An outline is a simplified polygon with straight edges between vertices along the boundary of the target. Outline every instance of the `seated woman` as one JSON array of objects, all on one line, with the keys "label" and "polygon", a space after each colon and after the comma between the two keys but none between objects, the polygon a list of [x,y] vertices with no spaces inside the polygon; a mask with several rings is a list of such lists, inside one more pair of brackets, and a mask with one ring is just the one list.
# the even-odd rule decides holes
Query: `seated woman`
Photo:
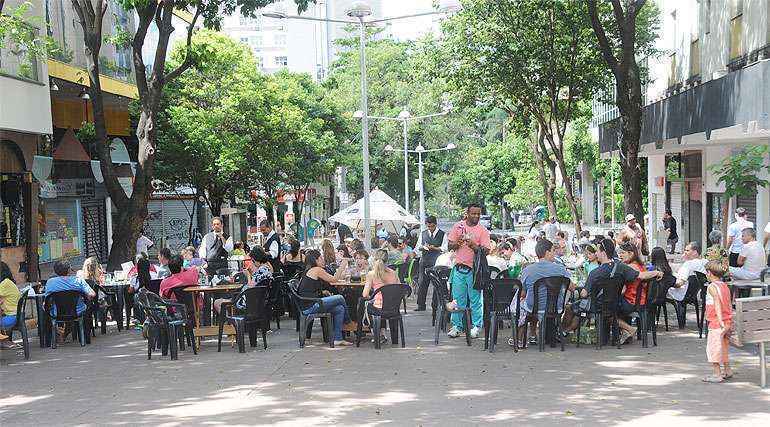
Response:
[{"label": "seated woman", "polygon": [[335,275],[337,272],[339,266],[336,259],[336,252],[332,243],[329,239],[323,239],[321,246],[321,252],[323,257],[324,263],[323,267],[325,271],[331,275]]},{"label": "seated woman", "polygon": [[282,255],[281,261],[284,265],[292,263],[301,263],[305,260],[300,250],[300,242],[296,239],[290,239],[290,246],[289,250]]},{"label": "seated woman", "polygon": [[197,257],[197,252],[193,246],[189,246],[181,250],[181,254],[183,258],[183,268],[187,269],[194,266],[199,267],[205,265],[205,260]]},{"label": "seated woman", "polygon": [[87,281],[92,281],[97,284],[103,284],[104,280],[104,273],[96,257],[88,257],[84,262],[83,266],[81,270],[77,272],[77,276]]},{"label": "seated woman", "polygon": [[350,253],[349,249],[345,244],[341,244],[337,246],[336,251],[336,261],[339,263],[343,258],[351,259],[352,257]]},{"label": "seated woman", "polygon": [[[620,301],[619,310],[619,314],[626,317],[633,312],[634,313],[638,289],[642,289],[639,301],[640,306],[646,305],[648,284],[642,282],[642,278],[637,278],[630,282],[626,283]],[[642,262],[638,246],[629,240],[622,243],[618,248],[618,255],[621,262],[640,272],[645,272],[646,268]],[[621,344],[636,334],[637,329],[629,325],[623,317],[617,320],[621,330],[620,341]]]},{"label": "seated woman", "polygon": [[369,259],[369,253],[365,250],[359,250],[354,253],[355,268],[361,277],[365,276],[369,272],[370,268]]},{"label": "seated woman", "polygon": [[[363,298],[369,298],[372,293],[381,287],[388,284],[395,284],[400,283],[399,277],[395,271],[391,269],[385,264],[388,257],[388,251],[380,249],[375,252],[373,258],[373,265],[372,270],[366,275],[366,282],[362,294]],[[373,301],[367,305],[367,315],[371,314],[380,315],[383,301],[382,295],[379,293],[374,296]],[[388,341],[386,337],[384,327],[381,332],[380,342]]]},{"label": "seated woman", "polygon": [[[13,327],[16,323],[17,318],[16,315],[17,306],[21,295],[19,290],[15,283],[10,269],[5,262],[0,261],[0,330]],[[17,347],[8,336],[0,334],[0,348],[5,349],[12,349]]]},{"label": "seated woman", "polygon": [[505,254],[510,250],[510,246],[506,243],[498,244],[494,242],[491,242],[489,255],[487,255],[487,260],[488,266],[496,268],[499,272],[503,272],[507,271],[508,267],[508,261],[505,257]]},{"label": "seated woman", "polygon": [[152,272],[155,271],[154,266],[149,261],[145,254],[138,254],[136,258],[134,267],[128,272],[128,279],[131,285],[128,289],[129,294],[132,294],[142,287],[147,287],[152,279]]},{"label": "seated woman", "polygon": [[[251,262],[244,272],[248,280],[246,284],[241,288],[241,292],[250,287],[260,286],[264,282],[273,278],[273,273],[272,266],[269,262],[271,258],[261,246],[254,246],[251,250],[249,254]],[[214,310],[219,313],[224,302],[229,302],[232,300],[223,298],[217,299],[213,302]],[[245,300],[243,299],[236,301],[236,308],[241,309],[245,309]]]},{"label": "seated woman", "polygon": [[[328,273],[324,268],[324,258],[318,250],[311,250],[305,253],[305,261],[306,269],[299,283],[297,291],[299,296],[307,298],[322,298],[324,312],[332,313],[333,323],[333,337],[335,345],[346,346],[352,343],[343,340],[342,331],[343,323],[349,323],[350,319],[344,297],[340,295],[333,295],[327,290],[322,288],[341,279],[347,267],[348,259],[343,259],[334,276]],[[305,316],[321,312],[319,304],[301,300],[299,308]]]}]

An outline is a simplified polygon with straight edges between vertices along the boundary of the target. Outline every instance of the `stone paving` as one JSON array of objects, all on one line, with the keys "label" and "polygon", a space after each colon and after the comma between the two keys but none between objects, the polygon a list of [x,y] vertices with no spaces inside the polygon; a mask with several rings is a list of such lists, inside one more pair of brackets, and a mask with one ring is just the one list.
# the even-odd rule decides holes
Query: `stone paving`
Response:
[{"label": "stone paving", "polygon": [[268,350],[259,345],[242,355],[228,345],[218,354],[215,341],[206,341],[197,357],[190,350],[180,353],[177,362],[158,355],[147,361],[145,343],[138,331],[118,332],[112,327],[106,336],[98,335],[88,347],[69,342],[56,349],[42,349],[34,342],[30,362],[11,350],[0,353],[0,425],[221,425],[473,425],[485,423],[536,425],[647,425],[658,423],[713,425],[768,425],[770,418],[770,391],[758,387],[758,358],[750,352],[734,349],[730,352],[736,366],[736,377],[727,384],[705,384],[700,380],[710,370],[705,361],[704,339],[699,339],[691,321],[688,330],[659,333],[659,346],[643,349],[635,342],[620,349],[567,346],[565,353],[553,347],[540,354],[535,347],[515,354],[503,341],[495,354],[482,351],[483,339],[475,340],[473,347],[467,347],[463,338],[452,340],[442,334],[440,346],[433,346],[430,312],[407,315],[407,348],[388,345],[378,352],[368,340],[360,347],[330,349],[320,342],[320,331],[316,325],[312,345],[302,350],[297,347],[293,321],[282,322],[283,328],[268,335]]}]

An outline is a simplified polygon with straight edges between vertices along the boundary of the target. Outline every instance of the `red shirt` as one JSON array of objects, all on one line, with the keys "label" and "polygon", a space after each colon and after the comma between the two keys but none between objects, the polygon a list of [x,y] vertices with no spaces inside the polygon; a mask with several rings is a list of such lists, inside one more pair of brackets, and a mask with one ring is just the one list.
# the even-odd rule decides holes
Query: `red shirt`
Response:
[{"label": "red shirt", "polygon": [[[632,282],[626,284],[624,294],[625,299],[629,304],[634,305],[636,302],[637,290],[642,280],[638,278]],[[642,286],[642,291],[640,303],[640,306],[646,304],[647,294],[647,285],[645,282]],[[646,271],[645,267],[637,263],[633,263],[628,265],[641,272]]]},{"label": "red shirt", "polygon": [[188,269],[172,275],[162,280],[160,286],[160,297],[168,299],[175,299],[172,290],[175,288],[193,286],[197,286],[199,274],[197,267],[191,267]]},{"label": "red shirt", "polygon": [[[451,229],[447,237],[449,241],[456,242],[466,235],[478,246],[489,249],[490,245],[490,238],[489,231],[483,226],[479,224],[472,226],[468,225],[464,220],[455,224]],[[462,264],[473,269],[474,259],[474,251],[464,244],[455,252],[455,259],[457,264]]]}]

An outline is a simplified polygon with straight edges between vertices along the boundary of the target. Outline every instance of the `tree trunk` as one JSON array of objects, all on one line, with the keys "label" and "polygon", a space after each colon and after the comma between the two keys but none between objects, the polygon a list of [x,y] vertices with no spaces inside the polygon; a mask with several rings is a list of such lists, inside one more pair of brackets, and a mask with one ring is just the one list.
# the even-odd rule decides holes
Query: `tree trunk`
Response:
[{"label": "tree trunk", "polygon": [[577,203],[574,197],[572,183],[570,178],[567,173],[566,166],[562,156],[556,155],[556,160],[562,175],[563,184],[565,188],[565,194],[575,227],[575,233],[578,234],[582,231],[581,218],[580,214],[577,208]]},{"label": "tree trunk", "polygon": [[623,205],[625,213],[633,213],[642,227],[645,227],[644,221],[643,198],[641,187],[641,171],[638,155],[641,130],[641,103],[638,108],[629,110],[626,115],[620,117],[622,137],[620,154],[621,180],[624,198]]},{"label": "tree trunk", "polygon": [[544,195],[549,213],[549,216],[556,216],[556,205],[554,200],[555,182],[555,178],[552,173],[549,175],[546,170],[546,166],[544,156],[546,154],[541,152],[541,145],[544,135],[538,127],[537,134],[531,138],[531,144],[540,180],[543,187]]}]

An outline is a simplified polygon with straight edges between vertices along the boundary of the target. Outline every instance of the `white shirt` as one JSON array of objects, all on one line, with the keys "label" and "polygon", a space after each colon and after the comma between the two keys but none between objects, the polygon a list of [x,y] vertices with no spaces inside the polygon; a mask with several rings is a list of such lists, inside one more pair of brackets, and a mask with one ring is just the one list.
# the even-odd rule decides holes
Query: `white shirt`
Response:
[{"label": "white shirt", "polygon": [[559,230],[558,224],[554,223],[548,223],[544,225],[543,230],[547,239],[553,242]]},{"label": "white shirt", "polygon": [[435,266],[443,266],[451,268],[453,267],[455,263],[454,252],[445,252],[440,255],[436,261]]},{"label": "white shirt", "polygon": [[753,223],[744,219],[739,217],[736,221],[729,225],[727,232],[728,237],[733,237],[732,243],[729,249],[729,252],[734,253],[740,253],[743,243],[741,238],[742,230],[746,228],[753,228]]},{"label": "white shirt", "polygon": [[[273,258],[273,259],[277,259],[278,258],[279,250],[279,245],[278,241],[273,241],[270,246],[268,251],[269,253]],[[266,236],[266,240],[268,240],[274,236],[275,235],[275,231],[273,230]]]},{"label": "white shirt", "polygon": [[745,258],[742,268],[752,273],[759,274],[763,269],[767,267],[766,262],[766,258],[764,249],[760,243],[757,240],[744,244],[739,255]]},{"label": "white shirt", "polygon": [[501,257],[497,256],[491,256],[491,255],[487,257],[487,262],[489,267],[493,267],[497,268],[501,272],[507,270],[509,267],[508,261]]},{"label": "white shirt", "polygon": [[[442,253],[448,250],[447,234],[445,231],[440,248]],[[419,233],[419,236],[416,245],[415,249],[422,255],[423,250],[422,249],[423,246],[422,241],[422,233]],[[435,234],[440,230],[437,228],[432,234],[428,229],[424,230],[430,234],[431,238],[435,237]]]},{"label": "white shirt", "polygon": [[[205,243],[205,235],[204,238],[202,242],[201,243],[199,250],[199,257],[205,259],[207,259],[207,251]],[[232,238],[233,237],[229,237],[225,242],[223,246],[223,247],[228,253],[233,251],[234,246]]]},{"label": "white shirt", "polygon": [[679,268],[675,275],[677,282],[681,281],[685,284],[680,288],[672,287],[668,289],[668,297],[677,301],[682,301],[688,289],[688,278],[698,272],[705,274],[705,266],[707,260],[700,258],[685,261]]},{"label": "white shirt", "polygon": [[143,253],[147,254],[149,247],[154,246],[154,242],[150,239],[144,235],[142,235],[137,239],[136,246],[136,253],[139,254]]}]

